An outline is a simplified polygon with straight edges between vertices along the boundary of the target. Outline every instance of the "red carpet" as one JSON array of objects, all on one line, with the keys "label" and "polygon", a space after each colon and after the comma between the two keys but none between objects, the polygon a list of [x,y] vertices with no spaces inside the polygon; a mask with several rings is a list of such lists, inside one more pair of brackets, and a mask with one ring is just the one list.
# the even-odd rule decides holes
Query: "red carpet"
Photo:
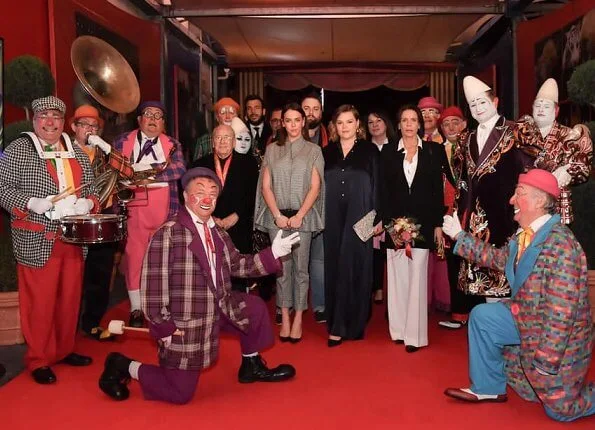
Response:
[{"label": "red carpet", "polygon": [[[196,396],[190,404],[183,406],[144,401],[137,383],[131,382],[131,399],[121,403],[113,401],[98,390],[97,382],[107,351],[116,350],[140,360],[155,362],[155,350],[151,341],[143,336],[126,334],[113,343],[99,343],[81,337],[76,348],[78,352],[91,355],[96,361],[88,368],[76,368],[60,365],[54,367],[59,382],[53,386],[38,386],[26,372],[0,389],[0,421],[2,429],[111,429],[218,429],[238,427],[249,429],[472,429],[476,430],[541,429],[594,429],[595,417],[583,419],[571,424],[559,424],[547,418],[540,405],[523,401],[510,390],[508,404],[463,404],[445,397],[442,392],[446,386],[467,386],[467,361],[466,330],[452,332],[436,328],[437,317],[431,317],[430,346],[410,355],[389,340],[381,306],[374,306],[375,314],[370,324],[367,337],[364,341],[349,342],[331,350],[327,346],[324,326],[313,323],[311,314],[307,314],[303,341],[298,344],[277,344],[263,355],[272,366],[284,361],[294,364],[297,370],[297,378],[289,383],[240,385],[236,380],[240,359],[239,343],[231,338],[223,338],[220,361],[201,376]],[[122,305],[110,312],[109,318],[125,320],[127,309]],[[592,367],[590,375],[594,380],[595,372]]]}]

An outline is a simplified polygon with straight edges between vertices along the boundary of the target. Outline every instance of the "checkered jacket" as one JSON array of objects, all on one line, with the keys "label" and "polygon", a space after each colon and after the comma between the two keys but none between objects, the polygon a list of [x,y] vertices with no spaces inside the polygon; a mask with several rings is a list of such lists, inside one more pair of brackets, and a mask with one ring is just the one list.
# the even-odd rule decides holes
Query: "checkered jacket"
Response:
[{"label": "checkered jacket", "polygon": [[[21,264],[33,267],[43,267],[49,258],[55,241],[58,236],[59,221],[52,221],[43,215],[28,211],[27,204],[32,197],[44,198],[49,195],[57,195],[59,191],[57,183],[52,179],[47,167],[47,162],[39,157],[33,143],[27,135],[21,135],[8,146],[3,157],[0,158],[0,206],[9,212],[11,216],[13,248],[16,260]],[[81,184],[93,183],[94,176],[87,156],[77,145],[73,144],[76,159],[81,167],[82,172],[81,183],[75,184],[78,188]],[[91,198],[98,205],[97,193],[94,185],[90,185],[77,192],[77,197]]]},{"label": "checkered jacket", "polygon": [[217,282],[213,283],[211,272],[206,253],[196,227],[185,207],[182,207],[174,219],[165,223],[153,236],[143,262],[140,289],[142,310],[151,322],[151,331],[155,337],[166,337],[174,332],[176,328],[185,331],[183,336],[173,336],[170,347],[159,346],[160,364],[165,367],[189,370],[199,370],[208,367],[216,361],[218,355],[219,341],[218,322],[222,313],[241,329],[245,330],[249,322],[243,311],[246,305],[231,289],[231,276],[249,278],[275,273],[281,269],[280,261],[274,258],[270,247],[255,255],[240,254],[226,232],[218,226],[211,229],[216,255]]}]

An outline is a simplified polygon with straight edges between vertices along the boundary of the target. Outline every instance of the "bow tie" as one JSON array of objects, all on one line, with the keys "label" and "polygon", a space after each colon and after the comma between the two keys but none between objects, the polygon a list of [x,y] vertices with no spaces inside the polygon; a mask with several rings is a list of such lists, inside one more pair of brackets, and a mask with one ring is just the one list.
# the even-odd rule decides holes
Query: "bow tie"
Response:
[{"label": "bow tie", "polygon": [[158,138],[153,138],[155,139],[146,139],[139,154],[137,158],[136,163],[139,163],[142,158],[147,155],[151,154],[154,160],[157,160],[157,157],[154,151],[153,147],[157,142]]}]

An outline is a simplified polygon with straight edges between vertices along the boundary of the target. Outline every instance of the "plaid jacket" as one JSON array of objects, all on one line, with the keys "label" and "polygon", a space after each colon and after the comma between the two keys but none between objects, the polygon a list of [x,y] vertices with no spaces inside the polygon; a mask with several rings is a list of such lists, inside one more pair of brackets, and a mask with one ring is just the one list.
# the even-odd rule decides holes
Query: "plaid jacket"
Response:
[{"label": "plaid jacket", "polygon": [[[33,197],[44,198],[49,195],[55,195],[59,193],[57,180],[53,179],[49,166],[50,162],[39,157],[31,140],[27,135],[22,135],[9,145],[3,157],[0,158],[0,205],[11,214],[12,236],[15,258],[19,263],[33,267],[43,267],[49,258],[55,241],[58,236],[59,221],[51,221],[45,216],[28,211],[26,207],[29,200]],[[94,175],[87,156],[78,145],[72,144],[80,169],[73,169],[75,187],[85,184],[92,184],[77,192],[78,197],[89,198],[95,202],[94,213],[100,209],[94,184]]]},{"label": "plaid jacket", "polygon": [[242,311],[246,305],[231,290],[231,277],[257,277],[276,272],[282,268],[280,262],[274,258],[270,247],[255,255],[240,254],[225,231],[217,227],[211,229],[216,252],[217,270],[217,283],[213,283],[207,256],[195,225],[186,209],[182,206],[176,218],[165,223],[153,236],[143,262],[141,274],[141,303],[143,312],[151,322],[151,331],[156,338],[168,336],[178,328],[186,333],[182,336],[173,336],[171,345],[166,348],[159,345],[159,358],[161,366],[189,370],[198,370],[208,367],[215,362],[218,356],[219,340],[218,322],[222,312],[242,330],[250,323]]},{"label": "plaid jacket", "polygon": [[[169,202],[168,219],[171,219],[177,212],[180,205],[178,191],[178,180],[182,177],[186,170],[184,158],[181,145],[178,141],[162,133],[159,137],[159,141],[162,146],[164,154],[169,154],[170,147],[174,149],[168,164],[165,170],[156,176],[157,181],[169,183]],[[130,160],[131,159],[139,130],[138,129],[124,133],[117,137],[113,144],[115,149]]]},{"label": "plaid jacket", "polygon": [[[586,382],[591,359],[592,349],[592,323],[588,292],[586,256],[570,230],[561,224],[559,215],[555,215],[538,231],[521,257],[515,270],[514,266],[518,250],[518,244],[515,236],[505,247],[498,249],[465,233],[460,235],[454,252],[463,257],[505,272],[512,289],[512,299],[504,303],[510,309],[519,332],[522,344],[503,348],[506,364],[507,383],[525,400],[540,401],[556,413],[571,418],[579,416],[590,407],[595,384]],[[543,370],[550,375],[540,375],[535,368]]]}]

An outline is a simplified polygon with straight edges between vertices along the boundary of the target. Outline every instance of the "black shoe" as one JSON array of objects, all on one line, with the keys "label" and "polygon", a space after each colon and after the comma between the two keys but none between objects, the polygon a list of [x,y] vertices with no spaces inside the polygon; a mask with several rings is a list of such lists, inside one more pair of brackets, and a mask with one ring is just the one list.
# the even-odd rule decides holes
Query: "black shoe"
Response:
[{"label": "black shoe", "polygon": [[145,318],[141,310],[139,309],[135,309],[137,310],[134,310],[130,313],[129,324],[130,327],[140,328],[144,327]]},{"label": "black shoe", "polygon": [[113,335],[107,330],[105,330],[100,327],[95,327],[88,331],[84,331],[87,336],[101,342],[110,341],[114,341],[116,337]]},{"label": "black shoe", "polygon": [[327,342],[328,347],[334,347],[338,346],[342,344],[342,339],[331,339],[329,338]]},{"label": "black shoe", "polygon": [[5,369],[4,365],[0,364],[0,380],[6,373],[6,367]]},{"label": "black shoe", "polygon": [[74,353],[71,353],[64,358],[60,362],[68,365],[78,367],[87,366],[91,364],[92,362],[92,358],[90,357]]},{"label": "black shoe", "polygon": [[289,342],[291,338],[288,336],[283,336],[279,335],[279,340],[284,343]]},{"label": "black shoe", "polygon": [[316,323],[326,323],[327,321],[326,316],[324,311],[314,311],[314,318]]},{"label": "black shoe", "polygon": [[104,366],[104,370],[99,379],[99,387],[103,392],[113,399],[118,401],[125,400],[129,397],[129,391],[126,385],[130,380],[130,374],[128,370],[130,363],[133,361],[120,353],[112,352],[107,357]]},{"label": "black shoe", "polygon": [[36,369],[31,372],[32,376],[35,381],[39,384],[51,384],[55,383],[57,379],[56,376],[50,367],[45,366]]},{"label": "black shoe", "polygon": [[260,355],[257,355],[252,357],[242,357],[242,363],[238,373],[238,379],[240,383],[265,382],[278,382],[287,380],[294,377],[296,372],[294,367],[288,364],[282,364],[272,369],[268,368]]},{"label": "black shoe", "polygon": [[404,340],[400,339],[398,339],[394,341],[394,343],[400,345],[404,344]]},{"label": "black shoe", "polygon": [[293,344],[295,344],[299,343],[302,339],[302,337],[297,338],[289,337],[289,342]]},{"label": "black shoe", "polygon": [[405,350],[408,353],[412,353],[416,352],[421,348],[414,346],[410,345],[406,345]]}]

